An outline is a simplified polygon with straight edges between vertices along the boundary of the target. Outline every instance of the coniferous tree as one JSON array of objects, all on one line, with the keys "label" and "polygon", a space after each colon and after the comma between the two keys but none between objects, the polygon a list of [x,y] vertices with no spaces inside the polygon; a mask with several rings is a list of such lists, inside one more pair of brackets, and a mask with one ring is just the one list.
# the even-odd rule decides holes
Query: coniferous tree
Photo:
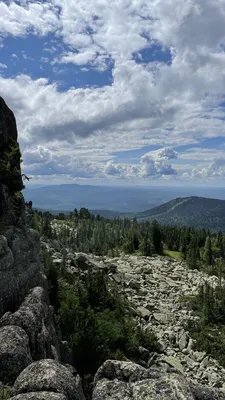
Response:
[{"label": "coniferous tree", "polygon": [[154,248],[155,252],[158,254],[162,254],[162,238],[158,222],[155,220],[153,220],[151,228],[152,241]]},{"label": "coniferous tree", "polygon": [[204,249],[203,259],[206,265],[212,265],[212,247],[211,240],[210,236],[207,236]]},{"label": "coniferous tree", "polygon": [[193,238],[188,248],[186,260],[187,264],[190,269],[194,269],[198,268],[198,253],[199,251],[196,239],[194,238]]}]

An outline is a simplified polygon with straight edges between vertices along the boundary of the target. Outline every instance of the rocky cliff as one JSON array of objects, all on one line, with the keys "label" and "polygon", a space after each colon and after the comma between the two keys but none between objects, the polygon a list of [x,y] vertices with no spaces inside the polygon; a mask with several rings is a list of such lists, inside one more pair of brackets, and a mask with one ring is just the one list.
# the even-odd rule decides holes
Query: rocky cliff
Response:
[{"label": "rocky cliff", "polygon": [[26,224],[24,200],[21,191],[23,187],[20,165],[20,151],[17,139],[17,130],[15,118],[12,111],[9,109],[2,98],[0,98],[0,271],[1,275],[0,286],[0,316],[6,311],[14,310],[21,302],[28,290],[37,285],[43,284],[43,277],[40,271],[39,250],[40,243],[37,232],[30,230]]},{"label": "rocky cliff", "polygon": [[[84,399],[80,379],[72,366],[66,366],[65,354],[69,354],[67,343],[61,343],[56,331],[54,311],[49,302],[46,278],[41,272],[40,253],[40,241],[39,234],[27,225],[25,205],[22,193],[23,183],[20,165],[21,157],[17,136],[17,130],[16,121],[12,111],[7,106],[0,96],[0,272],[1,276],[0,283],[0,398],[9,398],[9,394],[14,395],[13,399],[52,399],[61,400]],[[10,389],[6,389],[4,385],[9,385]]]}]

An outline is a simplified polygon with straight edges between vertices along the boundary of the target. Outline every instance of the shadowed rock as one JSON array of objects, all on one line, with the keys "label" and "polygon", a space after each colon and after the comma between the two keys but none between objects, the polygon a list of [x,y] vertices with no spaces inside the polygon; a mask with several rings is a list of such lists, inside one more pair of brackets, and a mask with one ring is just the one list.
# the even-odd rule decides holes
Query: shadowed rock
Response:
[{"label": "shadowed rock", "polygon": [[6,326],[1,328],[0,329],[0,380],[8,384],[12,384],[15,380],[19,373],[28,365],[32,362],[29,347],[29,340],[24,330],[17,326]]},{"label": "shadowed rock", "polygon": [[11,138],[16,141],[17,141],[17,129],[16,120],[13,113],[6,104],[2,97],[0,97],[0,147],[1,147]]}]

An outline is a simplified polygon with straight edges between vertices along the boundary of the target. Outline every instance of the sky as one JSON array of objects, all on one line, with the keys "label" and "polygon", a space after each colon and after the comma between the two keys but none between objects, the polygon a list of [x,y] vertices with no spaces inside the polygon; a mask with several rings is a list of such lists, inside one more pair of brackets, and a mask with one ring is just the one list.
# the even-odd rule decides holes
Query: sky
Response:
[{"label": "sky", "polygon": [[223,186],[225,178],[225,0],[46,0],[32,1],[22,0],[12,1],[0,1],[0,94],[14,112],[17,120],[19,139],[23,157],[22,171],[32,177],[32,184],[83,183],[115,185],[142,185]]}]

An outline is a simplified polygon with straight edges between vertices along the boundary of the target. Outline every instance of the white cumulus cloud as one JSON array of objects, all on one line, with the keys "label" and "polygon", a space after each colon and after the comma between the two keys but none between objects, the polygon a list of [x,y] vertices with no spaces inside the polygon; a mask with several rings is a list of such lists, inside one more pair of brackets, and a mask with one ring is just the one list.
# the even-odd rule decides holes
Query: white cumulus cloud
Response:
[{"label": "white cumulus cloud", "polygon": [[174,149],[170,148],[164,148],[159,150],[146,153],[141,158],[141,175],[144,177],[159,177],[163,175],[175,175],[176,171],[168,161],[169,160],[177,158],[177,153]]}]

